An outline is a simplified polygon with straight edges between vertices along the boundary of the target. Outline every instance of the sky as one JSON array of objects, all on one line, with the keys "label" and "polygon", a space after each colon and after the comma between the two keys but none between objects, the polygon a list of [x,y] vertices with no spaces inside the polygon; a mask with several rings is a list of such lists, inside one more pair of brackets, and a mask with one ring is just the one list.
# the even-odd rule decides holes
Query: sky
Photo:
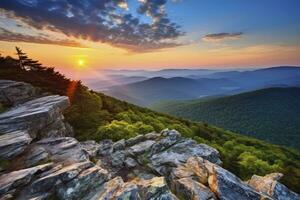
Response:
[{"label": "sky", "polygon": [[31,57],[38,60],[47,66],[51,66],[69,75],[78,76],[87,76],[102,69],[151,69],[174,68],[249,68],[285,65],[300,66],[300,0],[295,0],[84,0],[0,0],[0,54],[15,56],[15,46],[19,47]]}]

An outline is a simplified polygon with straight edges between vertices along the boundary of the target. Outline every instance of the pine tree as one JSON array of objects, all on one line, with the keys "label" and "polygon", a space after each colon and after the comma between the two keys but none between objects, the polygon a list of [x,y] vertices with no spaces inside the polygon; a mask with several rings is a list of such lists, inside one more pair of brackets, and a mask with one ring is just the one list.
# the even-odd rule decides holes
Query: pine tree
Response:
[{"label": "pine tree", "polygon": [[29,56],[25,55],[27,54],[23,52],[22,51],[19,47],[16,47],[17,54],[19,58],[19,65],[21,69],[26,70],[39,70],[43,69],[42,65],[37,61],[33,60],[27,57]]}]

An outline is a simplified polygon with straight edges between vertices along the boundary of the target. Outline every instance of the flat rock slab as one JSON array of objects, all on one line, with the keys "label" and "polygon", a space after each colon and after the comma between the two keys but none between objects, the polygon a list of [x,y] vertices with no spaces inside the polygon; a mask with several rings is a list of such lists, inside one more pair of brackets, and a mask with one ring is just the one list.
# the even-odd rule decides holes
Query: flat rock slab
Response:
[{"label": "flat rock slab", "polygon": [[37,133],[51,124],[62,117],[61,111],[70,105],[68,97],[64,96],[53,95],[51,96],[41,97],[12,108],[6,112],[0,115],[0,133],[6,133],[14,131],[23,130],[27,130],[31,137],[35,137]]},{"label": "flat rock slab", "polygon": [[45,164],[30,168],[12,172],[4,175],[0,176],[0,196],[11,190],[13,190],[18,187],[24,186],[30,182],[34,174],[38,172],[41,172],[50,168],[52,164],[51,163],[49,164]]},{"label": "flat rock slab", "polygon": [[24,150],[32,140],[27,131],[14,131],[9,133],[1,135],[0,136],[0,158],[9,159],[14,157],[18,155],[24,151]]}]

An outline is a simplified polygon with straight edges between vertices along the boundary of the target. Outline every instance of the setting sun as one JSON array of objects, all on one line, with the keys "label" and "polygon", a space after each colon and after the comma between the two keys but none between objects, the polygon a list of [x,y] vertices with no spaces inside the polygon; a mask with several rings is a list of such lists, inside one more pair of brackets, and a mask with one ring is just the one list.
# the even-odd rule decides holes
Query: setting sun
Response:
[{"label": "setting sun", "polygon": [[78,65],[82,67],[83,65],[84,67],[85,61],[83,59],[79,59],[78,61]]}]

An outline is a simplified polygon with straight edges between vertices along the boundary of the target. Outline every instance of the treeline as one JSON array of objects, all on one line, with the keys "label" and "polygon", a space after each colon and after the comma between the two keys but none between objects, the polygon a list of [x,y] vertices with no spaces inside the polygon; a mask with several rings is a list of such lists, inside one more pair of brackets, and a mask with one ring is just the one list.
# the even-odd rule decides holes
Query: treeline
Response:
[{"label": "treeline", "polygon": [[216,148],[220,151],[223,162],[223,166],[245,180],[249,178],[253,173],[261,175],[273,172],[281,172],[286,174],[282,182],[295,191],[300,191],[300,169],[299,152],[278,146],[269,144],[258,140],[236,134],[202,123],[196,123],[152,111],[148,109],[138,107],[133,105],[90,90],[79,81],[70,80],[52,68],[40,66],[32,70],[29,68],[22,68],[18,59],[7,57],[0,57],[0,79],[6,79],[27,82],[39,88],[43,92],[54,94],[69,95],[72,104],[65,112],[66,120],[74,127],[75,133],[75,137],[80,140],[94,139],[92,140],[110,139],[117,140],[154,131],[158,132],[166,128],[176,129],[185,136],[195,139],[199,142],[208,144]]}]

